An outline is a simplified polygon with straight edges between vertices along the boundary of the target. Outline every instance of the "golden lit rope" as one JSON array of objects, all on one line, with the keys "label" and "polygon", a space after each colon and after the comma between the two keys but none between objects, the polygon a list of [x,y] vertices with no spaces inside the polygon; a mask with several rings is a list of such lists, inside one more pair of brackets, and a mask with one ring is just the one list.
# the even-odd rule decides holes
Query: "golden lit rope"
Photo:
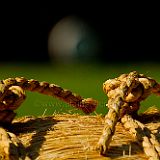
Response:
[{"label": "golden lit rope", "polygon": [[[144,151],[150,160],[155,159],[155,160],[159,159],[160,155],[159,143],[154,135],[143,124],[133,118],[136,118],[138,109],[139,109],[141,101],[146,99],[151,93],[156,93],[154,94],[160,95],[160,85],[153,79],[137,73],[138,72],[134,71],[128,74],[123,74],[117,78],[108,80],[103,84],[103,88],[106,93],[108,97],[108,103],[107,105],[109,109],[108,113],[105,117],[105,122],[103,132],[101,137],[98,143],[98,148],[101,154],[107,154],[108,147],[113,136],[115,131],[115,125],[120,119],[123,124],[125,128],[129,130],[131,134],[135,136],[142,144]],[[96,101],[91,98],[83,99],[82,97],[60,87],[54,84],[50,84],[46,82],[40,82],[36,80],[27,80],[23,78],[9,78],[1,81],[0,86],[0,124],[12,123],[11,122],[15,116],[14,110],[18,108],[25,99],[25,90],[33,91],[37,92],[58,98],[83,111],[86,113],[90,113],[94,111],[97,105],[97,101]],[[16,151],[22,144],[16,140],[16,136],[10,132],[6,132],[2,127],[0,130],[0,141],[3,143],[0,143],[0,152],[9,157],[13,154],[18,155],[20,151]],[[17,147],[12,151],[8,153],[9,148],[12,143]],[[23,159],[28,158],[26,154]]]},{"label": "golden lit rope", "polygon": [[[149,77],[144,76],[143,74],[139,74],[135,71],[134,71],[127,74],[123,74],[117,78],[108,80],[103,84],[103,88],[108,97],[108,103],[107,105],[109,109],[108,113],[105,117],[105,120],[103,132],[98,143],[98,149],[102,155],[106,155],[107,153],[110,142],[115,131],[115,126],[118,120],[122,119],[122,121],[125,125],[125,118],[127,114],[133,116],[133,118],[137,116],[137,112],[139,108],[140,102],[148,97],[151,93],[156,93],[154,94],[160,95],[160,84],[159,84],[153,79]],[[147,135],[144,133],[145,137],[142,142],[144,149],[144,150],[148,157],[153,158],[153,150],[157,153],[158,160],[160,155],[159,145],[158,141],[154,142],[156,141],[152,140],[157,138],[153,137],[150,144],[149,141],[145,140]],[[140,125],[140,122],[134,121],[130,118],[127,118],[129,124],[131,125],[136,122]],[[152,146],[152,148],[154,148],[151,152],[148,150],[147,146]],[[144,132],[145,131],[141,128],[142,132]],[[128,128],[131,130],[132,126]],[[134,127],[133,129],[136,131]],[[137,135],[139,135],[138,132]]]},{"label": "golden lit rope", "polygon": [[[20,78],[16,77],[18,78],[9,78],[1,81],[0,86],[0,125],[5,126],[11,123],[14,118],[16,114],[14,111],[18,108],[25,99],[26,98],[25,94],[25,90],[27,90],[40,93],[58,98],[77,108],[81,110],[85,113],[88,114],[94,111],[97,105],[97,101],[91,98],[87,98],[85,99],[78,95],[68,90],[61,88],[61,87],[54,84],[50,84],[46,82],[40,82],[34,79],[28,80],[22,77]],[[25,154],[25,149],[22,144],[18,139],[13,133],[7,132],[2,128],[0,128],[0,159],[3,160],[20,159],[27,160],[31,159]]]},{"label": "golden lit rope", "polygon": [[19,159],[24,160],[30,160],[30,159],[26,154],[25,148],[24,147],[20,140],[12,133],[11,132],[7,132],[2,128],[0,126],[0,160],[21,160]]},{"label": "golden lit rope", "polygon": [[140,142],[141,142],[145,153],[149,158],[149,160],[159,160],[160,154],[160,145],[154,134],[146,127],[145,126],[145,125],[138,121],[133,119],[130,115],[124,115],[121,119],[121,121],[123,125],[133,136],[134,137]]},{"label": "golden lit rope", "polygon": [[50,84],[46,82],[40,82],[34,79],[28,80],[22,77],[21,78],[17,77],[18,78],[9,78],[1,81],[0,86],[0,123],[11,122],[13,119],[15,115],[14,110],[18,108],[25,99],[25,90],[27,90],[40,93],[58,98],[63,101],[81,110],[85,113],[88,114],[94,111],[97,105],[97,101],[91,98],[87,98],[85,99],[78,95],[68,90],[64,89],[59,86],[54,84]]}]

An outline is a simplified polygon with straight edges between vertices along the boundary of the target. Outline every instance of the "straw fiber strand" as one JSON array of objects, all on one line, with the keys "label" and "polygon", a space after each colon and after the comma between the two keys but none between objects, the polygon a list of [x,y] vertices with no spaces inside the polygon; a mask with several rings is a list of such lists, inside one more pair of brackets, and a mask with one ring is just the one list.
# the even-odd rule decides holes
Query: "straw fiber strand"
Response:
[{"label": "straw fiber strand", "polygon": [[[115,129],[115,133],[109,146],[107,157],[100,155],[96,148],[97,143],[102,132],[104,124],[104,117],[99,115],[95,116],[83,116],[75,114],[73,115],[65,114],[60,115],[56,115],[36,118],[32,117],[25,117],[18,119],[14,119],[12,126],[11,131],[14,132],[21,141],[26,149],[27,154],[31,159],[44,160],[56,160],[79,159],[83,160],[90,159],[98,160],[102,159],[129,160],[137,159],[140,160],[148,160],[147,156],[143,151],[143,149],[141,145],[130,132],[125,129],[122,124],[118,122]],[[160,113],[157,108],[157,111],[146,113],[140,116],[140,119],[143,119],[143,122],[146,127],[151,130],[160,143]]]}]

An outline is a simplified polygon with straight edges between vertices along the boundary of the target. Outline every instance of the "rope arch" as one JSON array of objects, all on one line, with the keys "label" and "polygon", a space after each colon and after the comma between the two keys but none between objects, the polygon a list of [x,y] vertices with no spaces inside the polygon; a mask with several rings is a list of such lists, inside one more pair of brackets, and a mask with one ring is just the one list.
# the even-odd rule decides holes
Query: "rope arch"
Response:
[{"label": "rope arch", "polygon": [[107,80],[103,85],[103,89],[106,94],[107,94],[108,98],[108,103],[107,105],[109,109],[108,113],[105,117],[105,120],[103,132],[99,140],[98,145],[98,149],[102,155],[106,155],[108,150],[108,148],[115,131],[115,127],[119,119],[122,123],[123,125],[124,123],[124,127],[130,131],[130,133],[140,141],[142,141],[142,145],[147,156],[151,159],[158,160],[160,157],[160,145],[154,134],[150,133],[148,129],[140,122],[132,118],[138,117],[137,116],[137,112],[140,106],[141,101],[146,99],[149,95],[153,93],[158,95],[159,97],[160,95],[160,84],[159,84],[153,79],[142,74],[138,74],[138,72],[134,71],[127,74],[123,74],[118,77],[119,78],[111,79]]}]

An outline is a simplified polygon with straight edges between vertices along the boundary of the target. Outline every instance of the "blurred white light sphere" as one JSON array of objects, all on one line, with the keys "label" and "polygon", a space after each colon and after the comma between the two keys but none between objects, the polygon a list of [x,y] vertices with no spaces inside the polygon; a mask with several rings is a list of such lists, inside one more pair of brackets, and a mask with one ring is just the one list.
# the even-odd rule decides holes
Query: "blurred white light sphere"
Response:
[{"label": "blurred white light sphere", "polygon": [[95,33],[87,23],[81,19],[75,16],[67,16],[59,21],[52,29],[49,35],[48,40],[48,51],[51,59],[58,61],[64,61],[68,62],[76,60],[86,60],[91,59],[95,56],[99,49],[98,40]]}]

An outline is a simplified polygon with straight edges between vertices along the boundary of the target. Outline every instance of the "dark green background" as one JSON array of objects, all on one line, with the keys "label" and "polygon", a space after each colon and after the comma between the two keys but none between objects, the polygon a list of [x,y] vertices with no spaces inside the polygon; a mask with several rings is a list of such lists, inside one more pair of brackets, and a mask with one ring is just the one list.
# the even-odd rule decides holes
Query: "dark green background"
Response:
[{"label": "dark green background", "polygon": [[[94,1],[96,2],[88,2],[76,1],[76,3],[71,2],[71,4],[57,1],[55,1],[53,5],[46,1],[39,5],[14,3],[1,4],[1,12],[0,16],[1,22],[0,28],[1,33],[0,62],[0,79],[3,79],[11,77],[22,76],[31,79],[36,79],[40,81],[46,81],[59,85],[83,96],[84,97],[92,97],[98,100],[99,104],[95,113],[104,114],[108,111],[105,105],[107,98],[102,89],[103,82],[110,78],[114,78],[123,73],[127,73],[134,70],[152,77],[160,82],[159,33],[158,9],[154,5],[153,9],[150,2],[148,6],[138,3],[127,4],[122,2],[118,3],[110,4]],[[96,34],[100,49],[95,57],[90,57],[89,61],[84,61],[89,64],[78,63],[86,59],[86,55],[82,55],[81,59],[76,63],[60,64],[51,64],[51,60],[48,51],[48,36],[53,27],[62,19],[71,15],[81,18],[91,29]],[[31,115],[41,115],[45,114],[50,115],[55,113],[83,113],[54,98],[36,93],[27,92],[27,99],[17,111],[18,116]],[[150,96],[146,101],[142,103],[141,111],[152,105],[160,106],[160,97],[154,96]],[[91,46],[95,47],[91,42]],[[94,61],[95,63],[90,63]]]},{"label": "dark green background", "polygon": [[[53,64],[55,65],[49,64],[42,64],[38,63],[34,64],[32,63],[20,64],[2,63],[0,65],[0,79],[5,79],[10,77],[14,77],[21,76],[25,77],[28,79],[35,79],[41,81],[45,81],[56,84],[62,87],[70,90],[81,95],[81,96],[86,98],[91,97],[99,101],[99,104],[96,110],[93,114],[104,114],[108,111],[105,105],[107,101],[107,97],[102,89],[102,85],[107,79],[114,78],[118,76],[123,73],[127,73],[131,71],[136,70],[140,73],[146,74],[148,76],[152,77],[160,82],[160,65],[155,63],[150,63],[144,62],[142,63],[134,63],[112,64],[82,64],[76,63],[78,64]],[[17,115],[19,116],[32,115],[36,116],[45,115],[51,115],[55,113],[78,113],[83,114],[83,113],[65,103],[61,102],[61,101],[51,97],[37,93],[32,93],[26,90],[27,97],[25,101],[17,111]],[[141,103],[142,106],[140,111],[144,111],[148,107],[154,105],[160,107],[160,97],[152,95],[147,99]]]}]

